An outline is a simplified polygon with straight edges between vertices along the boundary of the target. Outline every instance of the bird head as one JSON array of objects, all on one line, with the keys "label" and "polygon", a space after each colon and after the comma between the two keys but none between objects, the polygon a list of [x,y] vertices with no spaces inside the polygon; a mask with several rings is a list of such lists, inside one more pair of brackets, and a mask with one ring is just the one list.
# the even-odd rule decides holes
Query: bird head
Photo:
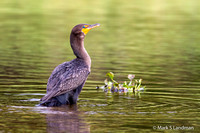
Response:
[{"label": "bird head", "polygon": [[78,36],[83,39],[88,32],[92,29],[96,27],[99,27],[101,25],[98,23],[96,24],[91,24],[93,25],[85,24],[79,24],[75,26],[72,30],[72,33],[76,36]]}]

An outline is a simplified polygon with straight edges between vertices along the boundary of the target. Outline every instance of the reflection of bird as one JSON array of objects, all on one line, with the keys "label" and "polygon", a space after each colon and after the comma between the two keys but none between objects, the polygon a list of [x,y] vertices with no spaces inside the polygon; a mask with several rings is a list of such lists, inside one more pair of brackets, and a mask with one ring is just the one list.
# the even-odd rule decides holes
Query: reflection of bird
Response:
[{"label": "reflection of bird", "polygon": [[71,32],[70,39],[71,46],[73,51],[77,58],[69,62],[65,62],[57,66],[52,73],[48,80],[47,87],[47,94],[42,98],[41,99],[41,104],[39,105],[48,106],[59,106],[65,104],[75,104],[80,93],[90,72],[91,62],[90,56],[88,54],[84,47],[84,38],[88,31],[96,27],[101,25],[99,24],[90,25],[86,24],[79,24],[74,27]]},{"label": "reflection of bird", "polygon": [[75,105],[63,107],[55,108],[45,108],[47,109],[42,108],[42,112],[45,113],[46,113],[46,119],[47,127],[46,129],[47,133],[84,133],[90,133],[90,126],[86,120],[85,121],[85,116],[84,112],[79,112],[76,103]]}]

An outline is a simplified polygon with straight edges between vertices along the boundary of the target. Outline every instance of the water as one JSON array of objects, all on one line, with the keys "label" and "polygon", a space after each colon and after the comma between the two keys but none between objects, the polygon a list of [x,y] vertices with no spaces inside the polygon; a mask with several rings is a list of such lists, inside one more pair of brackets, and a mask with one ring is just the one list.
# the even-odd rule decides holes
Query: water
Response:
[{"label": "water", "polygon": [[[0,51],[0,132],[158,132],[180,132],[184,131],[195,132],[200,132],[200,72],[200,25],[200,12],[199,8],[200,2],[195,0],[185,1],[176,0],[170,1],[149,0],[148,2],[143,0],[129,1],[114,0],[87,1],[54,1],[40,0],[32,1],[20,0],[16,1],[10,0],[0,0]],[[88,24],[100,23],[102,26],[92,30],[87,34],[85,41],[85,46],[92,59],[92,72],[87,81],[82,91],[77,105],[64,107],[48,108],[35,106],[39,103],[39,99],[46,93],[46,84],[52,70],[60,63],[71,60],[74,56],[69,43],[69,37],[72,27],[80,23],[90,23]],[[113,94],[105,94],[104,92],[95,90],[97,85],[103,85],[103,81],[106,77],[105,74],[110,71],[115,72],[116,80],[121,81],[127,80],[127,74],[135,74],[137,79],[143,78],[143,84],[147,86],[147,91],[139,97],[133,95]],[[191,127],[191,129],[173,129],[180,126]]]}]

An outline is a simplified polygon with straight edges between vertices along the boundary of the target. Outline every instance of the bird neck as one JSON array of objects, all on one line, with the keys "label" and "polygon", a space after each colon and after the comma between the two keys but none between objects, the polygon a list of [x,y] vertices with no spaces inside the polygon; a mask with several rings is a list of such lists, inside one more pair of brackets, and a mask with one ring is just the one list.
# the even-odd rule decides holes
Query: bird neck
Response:
[{"label": "bird neck", "polygon": [[75,55],[78,59],[82,59],[89,67],[90,69],[91,65],[91,59],[84,46],[84,39],[81,39],[74,36],[72,36],[74,37],[70,36],[70,41],[72,49]]}]

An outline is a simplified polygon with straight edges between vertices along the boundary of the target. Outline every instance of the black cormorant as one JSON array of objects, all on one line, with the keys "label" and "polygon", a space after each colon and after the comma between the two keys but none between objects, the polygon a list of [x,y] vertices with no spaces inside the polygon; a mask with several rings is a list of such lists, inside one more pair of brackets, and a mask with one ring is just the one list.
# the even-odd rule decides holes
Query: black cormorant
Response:
[{"label": "black cormorant", "polygon": [[41,101],[40,105],[51,107],[54,106],[60,106],[66,104],[75,104],[88,76],[90,74],[91,60],[89,55],[84,47],[84,40],[85,36],[88,32],[90,30],[93,28],[100,26],[98,23],[93,25],[85,24],[79,24],[74,27],[71,32],[70,37],[70,43],[73,51],[76,57],[76,58],[71,61],[62,63],[55,68],[52,73],[48,80],[47,87],[47,92],[45,96],[41,98],[40,102]]}]

